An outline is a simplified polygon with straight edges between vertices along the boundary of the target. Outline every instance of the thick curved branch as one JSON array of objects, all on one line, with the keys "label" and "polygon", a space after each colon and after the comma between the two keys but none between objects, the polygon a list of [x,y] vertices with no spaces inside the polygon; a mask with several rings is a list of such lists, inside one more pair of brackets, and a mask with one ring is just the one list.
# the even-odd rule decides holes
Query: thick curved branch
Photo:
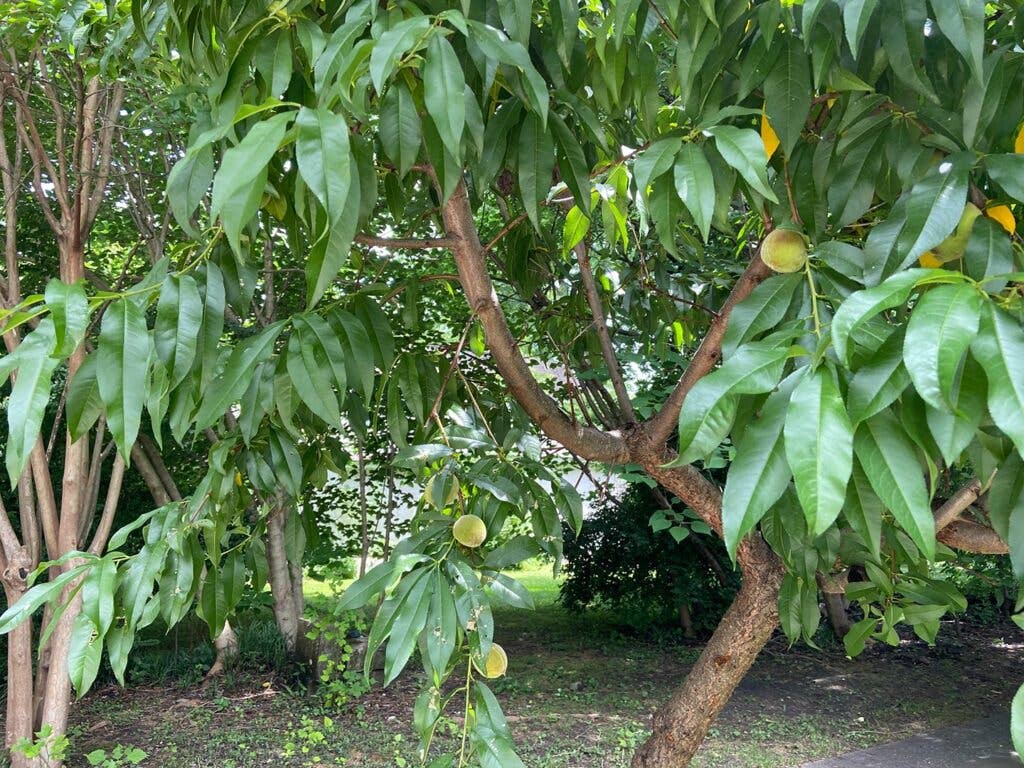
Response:
[{"label": "thick curved branch", "polygon": [[973,522],[965,520],[957,520],[950,523],[937,533],[937,540],[950,547],[964,551],[980,554],[1008,554],[1009,550],[1007,545],[992,528]]},{"label": "thick curved branch", "polygon": [[761,259],[758,251],[736,283],[725,303],[710,325],[701,344],[680,379],[675,389],[663,404],[659,412],[643,426],[653,443],[659,444],[667,441],[675,426],[686,395],[699,380],[713,369],[721,357],[721,345],[731,312],[738,303],[750,295],[754,288],[772,274],[771,270]]},{"label": "thick curved branch", "polygon": [[541,389],[509,328],[486,268],[484,249],[480,242],[465,186],[461,182],[443,207],[443,218],[464,292],[471,309],[480,318],[491,355],[512,394],[537,425],[550,437],[583,458],[608,463],[624,463],[630,458],[625,442],[621,436],[574,423],[552,398]]}]

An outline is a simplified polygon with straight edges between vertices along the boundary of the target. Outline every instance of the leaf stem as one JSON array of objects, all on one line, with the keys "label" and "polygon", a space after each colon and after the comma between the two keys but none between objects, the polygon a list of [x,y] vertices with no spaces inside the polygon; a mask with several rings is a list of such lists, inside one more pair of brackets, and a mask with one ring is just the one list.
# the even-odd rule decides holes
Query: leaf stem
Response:
[{"label": "leaf stem", "polygon": [[809,260],[805,262],[805,272],[809,285],[812,309],[812,314],[814,322],[814,332],[819,338],[821,335],[821,323],[818,305],[818,296],[812,270],[810,264]]},{"label": "leaf stem", "polygon": [[472,676],[472,650],[470,649],[467,655],[466,688],[464,714],[464,720],[459,759],[459,768],[463,768],[466,764],[465,759],[466,744],[469,724],[470,696]]}]

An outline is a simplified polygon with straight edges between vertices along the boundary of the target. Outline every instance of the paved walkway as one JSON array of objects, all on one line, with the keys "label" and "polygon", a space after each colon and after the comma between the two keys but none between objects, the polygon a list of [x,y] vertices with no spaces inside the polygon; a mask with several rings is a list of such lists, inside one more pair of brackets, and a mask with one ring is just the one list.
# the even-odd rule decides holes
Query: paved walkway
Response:
[{"label": "paved walkway", "polygon": [[850,753],[846,755],[805,764],[802,768],[1021,768],[1021,763],[1015,756],[1010,743],[1008,715],[1004,714],[886,744],[870,749]]}]

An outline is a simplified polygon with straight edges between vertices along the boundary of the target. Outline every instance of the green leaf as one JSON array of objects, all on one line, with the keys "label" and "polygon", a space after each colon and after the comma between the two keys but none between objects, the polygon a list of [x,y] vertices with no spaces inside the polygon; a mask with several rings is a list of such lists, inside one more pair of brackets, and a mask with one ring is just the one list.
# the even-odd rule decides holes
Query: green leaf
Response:
[{"label": "green leaf", "polygon": [[805,371],[799,370],[786,379],[775,393],[771,394],[760,411],[760,416],[746,427],[738,441],[735,455],[729,468],[722,500],[722,518],[724,538],[730,557],[734,558],[740,540],[755,527],[764,515],[786,490],[792,477],[785,455],[783,432],[787,410],[794,387]]},{"label": "green leaf", "polygon": [[120,453],[127,463],[140,426],[142,409],[146,399],[146,385],[151,354],[151,342],[143,312],[133,302],[123,299],[110,304],[103,316],[97,353],[96,371],[98,392],[106,408],[108,426]]},{"label": "green leaf", "polygon": [[658,140],[636,155],[633,162],[633,177],[637,191],[645,198],[647,197],[647,188],[654,180],[671,169],[678,153],[682,146],[682,138],[676,135],[672,135]]},{"label": "green leaf", "polygon": [[567,522],[578,536],[581,530],[583,521],[583,502],[576,488],[564,480],[558,487],[555,499],[560,511]]},{"label": "green leaf", "polygon": [[366,329],[354,315],[342,310],[336,310],[329,315],[336,332],[340,331],[339,337],[344,339],[347,350],[345,361],[349,382],[361,382],[363,397],[368,401],[372,396],[376,378],[374,348]]},{"label": "green leaf", "polygon": [[509,568],[523,561],[536,556],[540,554],[540,547],[533,538],[525,535],[519,535],[512,538],[486,554],[483,565],[487,568],[498,570]]},{"label": "green leaf", "polygon": [[154,331],[154,341],[157,357],[169,371],[169,388],[174,389],[185,379],[191,369],[197,353],[204,311],[203,301],[196,283],[191,276],[167,276],[162,286],[157,306],[156,321]]},{"label": "green leaf", "polygon": [[83,582],[82,591],[82,610],[90,618],[98,633],[102,637],[110,627],[114,617],[114,594],[116,587],[117,564],[111,558],[105,557],[96,562],[88,572]]},{"label": "green leaf", "polygon": [[884,507],[883,503],[871,486],[859,462],[855,458],[850,482],[847,488],[847,498],[843,513],[850,526],[862,539],[876,559],[881,557],[881,536]]},{"label": "green leaf", "polygon": [[97,355],[93,354],[86,357],[76,373],[69,388],[66,406],[68,425],[72,439],[77,440],[87,433],[96,422],[103,409],[103,404],[100,398],[96,378]]},{"label": "green leaf", "polygon": [[985,41],[985,5],[974,0],[929,0],[940,29],[961,55],[970,68],[976,82],[981,83],[983,76],[983,57]]},{"label": "green leaf", "polygon": [[589,217],[591,206],[591,189],[588,164],[581,145],[560,116],[552,112],[549,116],[549,123],[558,150],[557,163],[560,175],[572,193],[578,207]]},{"label": "green leaf", "polygon": [[390,639],[385,650],[384,685],[390,684],[403,670],[415,647],[417,638],[425,626],[431,599],[428,589],[432,583],[428,576],[434,569],[423,568],[405,577],[410,583],[408,589],[399,588],[390,633]]},{"label": "green leaf", "polygon": [[778,607],[780,622],[785,635],[791,644],[801,637],[800,588],[797,576],[791,573],[787,573],[782,582],[778,598]]},{"label": "green leaf", "polygon": [[429,607],[425,624],[424,638],[430,667],[434,670],[437,683],[443,678],[455,647],[458,634],[456,610],[451,586],[442,575],[439,569],[434,569],[430,582]]},{"label": "green leaf", "polygon": [[742,129],[727,125],[719,125],[707,129],[706,133],[714,137],[716,146],[726,163],[737,171],[747,184],[756,192],[771,202],[779,202],[769,185],[766,172],[767,159],[763,142],[756,131],[749,129]]},{"label": "green leaf", "polygon": [[925,55],[923,30],[927,20],[924,3],[919,0],[889,0],[880,4],[882,15],[880,28],[881,40],[891,68],[899,80],[932,102],[938,103],[939,99],[930,83],[926,68],[921,66],[921,61]]},{"label": "green leaf", "polygon": [[902,265],[914,262],[925,252],[941,244],[958,226],[963,215],[968,189],[967,164],[959,161],[945,161],[939,165],[938,170],[920,183],[914,186],[905,199],[906,224],[899,238],[897,251],[903,258]]},{"label": "green leaf", "polygon": [[918,281],[929,274],[929,270],[921,269],[913,269],[897,273],[879,285],[853,293],[842,303],[836,312],[831,325],[831,337],[837,355],[841,363],[848,364],[852,354],[849,342],[852,333],[864,323],[882,311],[905,304]]},{"label": "green leaf", "polygon": [[359,224],[359,213],[361,201],[361,192],[358,184],[352,184],[345,201],[345,207],[340,216],[310,250],[306,265],[307,308],[312,309],[319,301],[349,257],[351,245]]},{"label": "green leaf", "polygon": [[331,225],[335,224],[346,209],[347,199],[352,183],[352,167],[348,127],[343,117],[323,108],[314,110],[303,106],[296,117],[296,161],[299,173],[306,184],[323,206]]},{"label": "green leaf", "polygon": [[73,624],[67,661],[69,675],[78,697],[81,698],[89,689],[97,676],[102,656],[103,642],[102,633],[98,633],[90,617],[83,612],[76,616]]},{"label": "green leaf", "polygon": [[175,164],[167,178],[167,198],[172,212],[178,223],[189,236],[195,238],[199,237],[199,232],[193,225],[192,216],[207,192],[214,177],[214,163],[212,146],[208,142],[190,148],[182,158]]},{"label": "green leaf", "polygon": [[571,55],[579,34],[579,7],[578,0],[555,0],[549,4],[549,10],[551,14],[555,33],[557,51],[562,64],[568,68],[570,64]]},{"label": "green leaf", "polygon": [[690,212],[705,242],[708,238],[715,204],[715,187],[711,168],[700,145],[688,143],[681,147],[675,159],[674,170],[674,180],[677,193],[684,204]]},{"label": "green leaf", "polygon": [[501,573],[495,573],[489,587],[492,592],[507,604],[513,607],[534,610],[534,600],[530,591],[521,583]]},{"label": "green leaf", "polygon": [[368,336],[373,344],[378,366],[382,370],[389,370],[394,359],[394,340],[389,322],[386,316],[374,302],[364,297],[360,297],[352,306],[353,313],[360,319],[367,331]]},{"label": "green leaf", "polygon": [[1008,194],[1019,202],[1024,202],[1024,154],[1017,153],[1013,154],[993,154],[985,157],[985,166],[990,177],[1005,190]]},{"label": "green leaf", "polygon": [[847,42],[855,58],[859,53],[860,43],[876,8],[879,0],[849,0],[843,4],[843,19]]},{"label": "green leaf", "polygon": [[983,305],[979,332],[971,342],[971,353],[983,367],[988,379],[988,409],[996,426],[1012,440],[1018,451],[1024,454],[1024,330],[1016,319],[990,302]]},{"label": "green leaf", "polygon": [[812,86],[807,54],[801,41],[791,35],[784,35],[781,50],[773,49],[777,56],[774,66],[764,84],[765,110],[771,124],[779,138],[781,146],[787,158],[791,156],[803,130],[811,107]]},{"label": "green leaf", "polygon": [[204,394],[198,413],[195,418],[195,426],[197,430],[205,429],[223,417],[229,406],[237,402],[247,388],[257,365],[267,359],[273,351],[274,344],[283,327],[283,322],[277,322],[263,329],[258,335],[246,339],[237,345],[227,358],[223,369]]},{"label": "green leaf", "polygon": [[62,359],[70,356],[81,343],[84,338],[89,321],[89,312],[87,299],[81,283],[68,284],[56,279],[51,279],[45,288],[45,300],[50,311],[55,333],[55,348],[54,355]]},{"label": "green leaf", "polygon": [[926,420],[930,431],[947,465],[952,467],[972,441],[985,415],[986,407],[986,378],[978,363],[972,358],[968,358],[959,381],[958,393],[949,407],[935,408],[926,405]]},{"label": "green leaf", "polygon": [[295,315],[292,320],[294,330],[289,342],[286,366],[294,386],[300,397],[307,406],[330,426],[335,427],[340,424],[339,397],[344,395],[347,379],[347,375],[344,363],[345,354],[340,342],[334,332],[324,320],[313,314]]},{"label": "green leaf", "polygon": [[46,317],[37,328],[26,336],[11,357],[17,356],[18,373],[6,405],[8,429],[6,452],[6,466],[12,487],[16,486],[39,437],[43,418],[50,396],[52,376],[59,360],[51,355],[55,347],[55,335],[52,321]]},{"label": "green leaf", "polygon": [[1011,704],[1011,722],[1010,726],[1011,738],[1015,749],[1018,754],[1024,754],[1024,685],[1017,692],[1014,697]]},{"label": "green leaf", "polygon": [[389,560],[375,566],[354,582],[346,589],[337,605],[337,611],[342,612],[361,608],[387,589],[391,582],[394,572],[393,563]]},{"label": "green leaf", "polygon": [[0,635],[7,634],[32,615],[39,607],[60,597],[63,588],[70,582],[76,579],[86,570],[92,566],[91,562],[71,568],[50,581],[37,584],[29,589],[0,616]]},{"label": "green leaf", "polygon": [[590,229],[590,219],[582,212],[580,208],[574,205],[567,213],[563,228],[563,240],[562,245],[563,253],[567,254],[581,242],[583,241]]},{"label": "green leaf", "polygon": [[400,80],[390,86],[381,104],[379,130],[382,146],[386,155],[396,166],[400,175],[404,177],[417,159],[422,141],[422,124],[411,93],[405,83]]},{"label": "green leaf", "polygon": [[975,287],[968,285],[941,285],[928,290],[914,306],[907,328],[903,352],[905,366],[919,394],[933,408],[941,409],[953,406],[953,391],[962,360],[977,332],[982,305],[981,295]]},{"label": "green leaf", "polygon": [[850,418],[854,425],[874,415],[887,407],[901,395],[911,381],[903,362],[903,333],[895,332],[890,336],[867,362],[857,370],[850,383],[847,394],[847,406]]},{"label": "green leaf", "polygon": [[1013,271],[1014,256],[1010,236],[999,224],[987,217],[980,217],[974,224],[969,237],[964,255],[965,272],[972,278],[979,281],[986,280],[982,288],[988,292],[994,294],[1001,292],[1007,284],[1007,279],[985,280],[1000,275],[1005,275]]},{"label": "green leaf", "polygon": [[1011,521],[1017,518],[1022,526],[1020,530],[1024,533],[1024,460],[1018,452],[1012,450],[999,466],[990,488],[988,498],[989,517],[993,528],[1005,542],[1010,540]]},{"label": "green leaf", "polygon": [[738,347],[761,333],[773,328],[783,319],[790,305],[797,286],[804,284],[805,276],[799,273],[775,275],[760,283],[749,296],[735,306],[729,316],[728,324],[722,342],[722,358],[728,358]]},{"label": "green leaf", "polygon": [[540,223],[539,204],[546,199],[551,187],[552,174],[554,167],[554,148],[552,139],[537,116],[531,114],[526,117],[521,125],[518,146],[518,176],[523,205],[536,230],[541,231]]},{"label": "green leaf", "polygon": [[462,68],[454,49],[442,34],[434,34],[430,39],[422,72],[424,84],[424,100],[426,108],[449,152],[456,158],[461,158],[461,141],[466,119],[465,82]]},{"label": "green leaf", "polygon": [[467,23],[470,33],[466,40],[478,47],[488,58],[517,68],[525,80],[523,91],[527,97],[528,104],[538,117],[542,126],[546,126],[549,104],[549,97],[547,83],[534,66],[526,49],[521,42],[509,39],[504,33],[491,26],[469,19]]},{"label": "green leaf", "polygon": [[852,471],[853,453],[853,431],[840,393],[831,372],[822,367],[802,379],[795,389],[787,411],[784,430],[786,458],[793,474],[796,488],[811,534],[816,537],[829,528],[838,516],[846,499],[846,488]]},{"label": "green leaf", "polygon": [[375,43],[370,57],[369,70],[373,86],[378,93],[383,93],[385,81],[391,76],[401,58],[420,40],[431,24],[429,17],[421,14],[399,22],[383,33]]},{"label": "green leaf", "polygon": [[267,166],[283,140],[294,113],[282,113],[256,124],[238,144],[225,152],[214,179],[211,207],[211,216],[215,219],[219,217],[229,242],[236,253],[241,253],[240,244],[241,231],[258,211],[267,178]]},{"label": "green leaf", "polygon": [[865,421],[858,427],[854,439],[855,454],[874,490],[921,551],[931,561],[935,556],[935,524],[921,467],[914,444],[891,413],[883,412]]},{"label": "green leaf", "polygon": [[855,657],[862,653],[867,641],[876,630],[878,620],[874,617],[868,617],[859,621],[852,625],[848,633],[844,636],[843,641],[847,655],[851,657]]},{"label": "green leaf", "polygon": [[679,417],[680,462],[687,463],[706,455],[717,446],[728,432],[735,410],[734,395],[763,393],[772,390],[778,382],[789,354],[788,349],[775,347],[759,342],[754,342],[741,347],[716,370],[698,381],[686,398]]}]

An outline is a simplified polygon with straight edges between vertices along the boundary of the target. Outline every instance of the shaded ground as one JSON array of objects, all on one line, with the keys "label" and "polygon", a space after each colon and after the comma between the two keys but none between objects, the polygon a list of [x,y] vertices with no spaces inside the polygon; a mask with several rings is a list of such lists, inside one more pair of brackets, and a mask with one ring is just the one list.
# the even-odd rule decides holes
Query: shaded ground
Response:
[{"label": "shaded ground", "polygon": [[[935,649],[911,640],[896,649],[877,645],[852,662],[837,647],[818,652],[804,648],[787,649],[782,637],[770,644],[716,726],[694,765],[706,768],[789,768],[819,757],[832,756],[1004,711],[1021,678],[1021,633],[1008,621],[1001,627],[945,626]],[[341,707],[324,707],[322,696],[293,688],[270,673],[239,672],[219,686],[106,687],[92,693],[74,709],[72,767],[85,766],[84,753],[117,744],[141,746],[150,755],[141,765],[173,768],[341,765],[362,768],[399,768],[416,765],[416,738],[410,725],[412,702],[420,687],[416,675],[406,675],[386,690],[377,689]],[[644,737],[651,713],[683,677],[700,649],[625,638],[604,617],[568,617],[555,603],[551,580],[527,576],[542,602],[538,611],[496,611],[497,638],[510,654],[509,676],[493,684],[511,723],[521,754],[529,768],[619,768],[627,765],[633,749]],[[439,745],[450,748],[461,725],[451,719],[440,729]]]},{"label": "shaded ground", "polygon": [[905,766],[927,766],[931,768],[1018,768],[1022,764],[1013,751],[1010,743],[1008,715],[1004,714],[981,719],[961,726],[954,726],[835,758],[829,758],[806,764],[800,768],[901,768]]}]

